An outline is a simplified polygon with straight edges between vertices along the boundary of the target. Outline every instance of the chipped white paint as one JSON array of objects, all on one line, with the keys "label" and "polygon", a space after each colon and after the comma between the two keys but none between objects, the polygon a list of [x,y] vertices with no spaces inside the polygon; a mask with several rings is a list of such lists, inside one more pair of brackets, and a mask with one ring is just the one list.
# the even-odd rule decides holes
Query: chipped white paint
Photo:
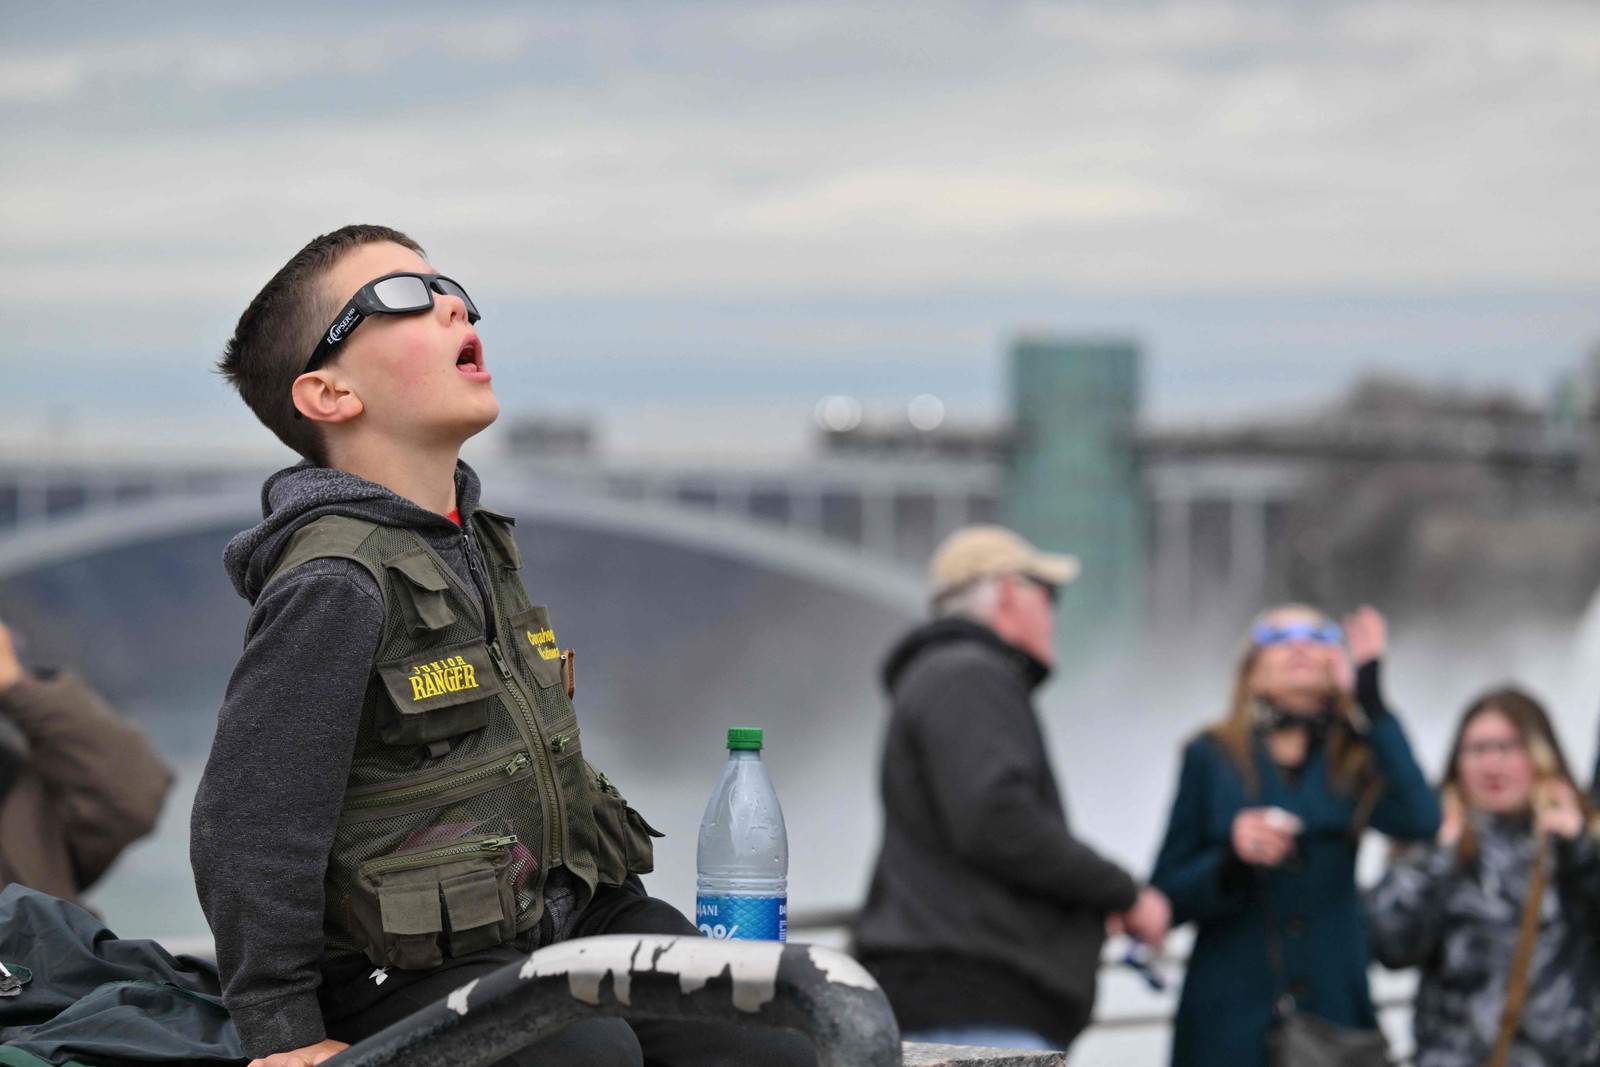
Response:
[{"label": "chipped white paint", "polygon": [[468,1000],[472,991],[478,983],[479,979],[474,980],[450,993],[447,999],[447,1008],[456,1011],[459,1015],[466,1016],[469,1011]]},{"label": "chipped white paint", "polygon": [[855,960],[841,952],[820,946],[811,946],[808,951],[813,964],[829,982],[867,989],[877,989],[878,985],[870,973]]},{"label": "chipped white paint", "polygon": [[733,1006],[752,1014],[775,997],[778,966],[785,946],[778,942],[744,942],[712,941],[701,938],[656,936],[624,937],[614,936],[574,939],[535,952],[518,972],[521,978],[567,975],[571,996],[588,1004],[599,1004],[599,986],[607,974],[612,975],[617,1000],[630,1005],[631,988],[629,972],[677,974],[681,993],[687,995],[705,986],[709,980],[731,968]]},{"label": "chipped white paint", "polygon": [[679,974],[681,992],[688,994],[702,987],[710,980],[730,968],[733,982],[732,1001],[737,1010],[753,1013],[775,997],[777,972],[785,945],[780,942],[754,941],[734,942],[685,937],[674,940],[662,938],[669,946],[655,958],[654,970]]},{"label": "chipped white paint", "polygon": [[631,970],[642,939],[611,936],[569,940],[538,951],[532,955],[519,971],[519,977],[525,980],[536,977],[568,975],[570,994],[576,999],[592,1005],[599,1005],[599,986],[607,974],[612,975],[615,996],[620,1003],[631,1006]]}]

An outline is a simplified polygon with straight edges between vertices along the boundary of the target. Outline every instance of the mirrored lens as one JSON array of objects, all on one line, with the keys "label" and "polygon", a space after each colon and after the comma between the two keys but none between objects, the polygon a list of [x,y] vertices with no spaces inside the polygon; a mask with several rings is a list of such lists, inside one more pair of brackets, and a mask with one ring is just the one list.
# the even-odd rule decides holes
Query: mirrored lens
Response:
[{"label": "mirrored lens", "polygon": [[441,276],[436,279],[438,287],[444,294],[454,296],[462,300],[469,312],[476,316],[478,311],[473,301],[464,289],[457,283],[451,279]]},{"label": "mirrored lens", "polygon": [[373,294],[387,311],[410,311],[425,308],[431,305],[431,297],[426,283],[421,278],[405,276],[385,279],[373,286]]}]

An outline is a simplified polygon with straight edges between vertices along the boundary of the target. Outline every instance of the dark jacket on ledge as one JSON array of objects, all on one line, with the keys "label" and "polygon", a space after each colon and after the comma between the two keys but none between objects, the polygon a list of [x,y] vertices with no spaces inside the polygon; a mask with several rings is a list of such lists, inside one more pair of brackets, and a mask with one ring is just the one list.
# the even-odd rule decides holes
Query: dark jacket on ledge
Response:
[{"label": "dark jacket on ledge", "polygon": [[152,831],[173,776],[140,729],[114,715],[82,680],[70,674],[27,676],[0,693],[0,872],[0,888],[14,882],[72,902],[99,879],[128,845]]},{"label": "dark jacket on ledge", "polygon": [[1131,908],[1138,889],[1130,875],[1073,836],[1032,704],[1032,692],[1048,674],[1046,666],[973,621],[945,618],[910,633],[888,657],[883,676],[893,701],[882,762],[881,789],[885,815],[883,845],[855,941],[862,958],[883,983],[904,1029],[988,1024],[1030,1028],[1064,1045],[1086,1021],[1094,999],[1106,915]]},{"label": "dark jacket on ledge", "polygon": [[[1347,1027],[1376,1025],[1368,987],[1369,943],[1362,905],[1355,882],[1357,797],[1336,791],[1328,780],[1325,746],[1315,743],[1298,774],[1288,775],[1271,760],[1258,733],[1252,753],[1260,788],[1251,792],[1236,765],[1208,733],[1187,746],[1166,835],[1151,881],[1172,900],[1174,925],[1192,921],[1198,926],[1174,1025],[1171,1063],[1176,1067],[1265,1067],[1265,1038],[1279,991],[1269,964],[1267,929],[1269,906],[1282,948],[1284,977],[1301,1010]],[[1436,798],[1418,766],[1399,722],[1382,704],[1376,662],[1361,670],[1356,694],[1371,723],[1367,741],[1383,786],[1369,823],[1383,834],[1406,840],[1429,839],[1437,832],[1441,816]],[[1245,866],[1231,849],[1231,827],[1242,808],[1277,805],[1305,823],[1291,859],[1272,871]]]}]

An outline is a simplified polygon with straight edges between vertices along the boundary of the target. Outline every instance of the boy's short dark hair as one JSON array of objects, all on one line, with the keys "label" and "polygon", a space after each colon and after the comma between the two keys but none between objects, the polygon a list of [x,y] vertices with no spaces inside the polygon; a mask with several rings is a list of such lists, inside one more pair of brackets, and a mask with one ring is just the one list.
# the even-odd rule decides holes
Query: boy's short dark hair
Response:
[{"label": "boy's short dark hair", "polygon": [[338,312],[338,297],[321,284],[332,266],[349,250],[371,243],[392,242],[423,255],[421,247],[406,235],[386,226],[357,224],[316,237],[290,259],[258,293],[241,316],[218,364],[218,369],[267,428],[292,449],[318,465],[325,465],[324,439],[317,423],[297,416],[292,397],[292,384],[303,372],[321,334]]}]

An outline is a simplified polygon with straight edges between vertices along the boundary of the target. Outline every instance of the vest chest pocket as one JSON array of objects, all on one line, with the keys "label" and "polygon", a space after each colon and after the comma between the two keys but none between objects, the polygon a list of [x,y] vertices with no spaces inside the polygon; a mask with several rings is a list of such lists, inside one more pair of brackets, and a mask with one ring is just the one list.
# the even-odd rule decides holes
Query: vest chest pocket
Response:
[{"label": "vest chest pocket", "polygon": [[484,727],[488,722],[490,703],[503,691],[485,643],[481,640],[435,649],[376,668],[389,699],[379,707],[375,724],[379,740],[392,745],[429,745]]},{"label": "vest chest pocket", "polygon": [[390,582],[390,588],[413,636],[443,629],[455,621],[456,616],[447,603],[446,594],[450,584],[433,561],[427,549],[419,547],[386,560],[385,567],[395,572],[401,579]]},{"label": "vest chest pocket", "polygon": [[515,835],[453,842],[445,845],[397,853],[361,865],[358,891],[347,900],[351,927],[360,934],[368,958],[377,966],[394,966],[406,971],[439,967],[445,950],[457,957],[502,944],[515,936],[515,905],[509,867]]},{"label": "vest chest pocket", "polygon": [[550,688],[563,683],[561,655],[551,623],[548,610],[544,605],[537,605],[513,615],[508,620],[511,642],[541,688]]}]

